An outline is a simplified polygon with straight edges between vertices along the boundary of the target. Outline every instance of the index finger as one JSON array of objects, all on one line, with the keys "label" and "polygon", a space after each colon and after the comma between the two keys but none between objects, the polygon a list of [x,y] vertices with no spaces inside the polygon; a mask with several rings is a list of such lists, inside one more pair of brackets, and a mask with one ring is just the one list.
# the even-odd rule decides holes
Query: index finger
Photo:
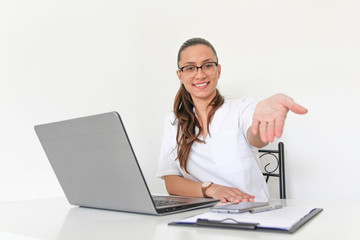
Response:
[{"label": "index finger", "polygon": [[280,119],[276,119],[275,122],[275,136],[278,138],[280,138],[283,132],[283,128],[285,123],[285,118],[278,118]]}]

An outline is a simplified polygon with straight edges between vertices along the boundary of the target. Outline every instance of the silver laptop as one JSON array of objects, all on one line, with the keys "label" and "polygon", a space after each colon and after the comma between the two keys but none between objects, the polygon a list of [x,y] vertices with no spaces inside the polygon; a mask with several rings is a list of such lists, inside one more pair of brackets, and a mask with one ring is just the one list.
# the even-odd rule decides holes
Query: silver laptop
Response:
[{"label": "silver laptop", "polygon": [[34,126],[35,130],[53,169],[70,204],[85,207],[141,213],[156,215],[161,215],[203,207],[213,206],[218,200],[203,198],[193,198],[174,196],[152,196],[150,193],[120,116],[116,111],[102,114]]}]

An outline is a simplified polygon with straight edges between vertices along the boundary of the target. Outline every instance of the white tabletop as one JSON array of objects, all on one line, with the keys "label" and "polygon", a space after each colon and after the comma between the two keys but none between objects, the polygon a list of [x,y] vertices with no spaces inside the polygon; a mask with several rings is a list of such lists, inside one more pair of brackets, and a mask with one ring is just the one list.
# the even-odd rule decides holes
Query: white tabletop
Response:
[{"label": "white tabletop", "polygon": [[16,202],[0,203],[0,239],[85,239],[89,240],[94,239],[139,239],[170,240],[183,239],[190,240],[194,239],[199,240],[204,239],[208,240],[217,239],[221,240],[234,239],[316,239],[352,239],[358,234],[357,230],[360,213],[360,205],[358,201],[351,202],[323,201],[309,201],[287,200],[288,206],[306,206],[323,208],[325,210],[293,234],[242,230],[233,230],[172,226],[168,226],[169,222],[202,213],[209,210],[204,209],[169,215],[163,217],[84,208],[69,205],[65,198],[50,199]]}]

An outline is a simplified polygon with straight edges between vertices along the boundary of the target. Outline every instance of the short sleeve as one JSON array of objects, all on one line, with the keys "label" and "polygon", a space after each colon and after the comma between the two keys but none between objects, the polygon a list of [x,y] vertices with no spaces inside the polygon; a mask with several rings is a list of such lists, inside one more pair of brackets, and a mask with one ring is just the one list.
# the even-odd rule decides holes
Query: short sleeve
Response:
[{"label": "short sleeve", "polygon": [[174,124],[175,120],[175,115],[172,113],[167,115],[165,122],[165,124],[162,143],[160,153],[157,172],[156,177],[162,178],[167,175],[177,175],[182,176],[181,172],[180,172],[178,160],[176,160],[177,156],[176,139],[177,128],[177,124]]}]

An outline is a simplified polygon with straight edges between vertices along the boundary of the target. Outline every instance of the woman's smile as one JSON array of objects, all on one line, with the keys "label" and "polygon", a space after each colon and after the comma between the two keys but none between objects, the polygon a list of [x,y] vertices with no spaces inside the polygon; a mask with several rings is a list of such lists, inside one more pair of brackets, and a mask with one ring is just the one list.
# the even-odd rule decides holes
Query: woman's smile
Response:
[{"label": "woman's smile", "polygon": [[199,89],[204,89],[208,86],[210,82],[203,82],[201,83],[193,84],[193,86]]}]

